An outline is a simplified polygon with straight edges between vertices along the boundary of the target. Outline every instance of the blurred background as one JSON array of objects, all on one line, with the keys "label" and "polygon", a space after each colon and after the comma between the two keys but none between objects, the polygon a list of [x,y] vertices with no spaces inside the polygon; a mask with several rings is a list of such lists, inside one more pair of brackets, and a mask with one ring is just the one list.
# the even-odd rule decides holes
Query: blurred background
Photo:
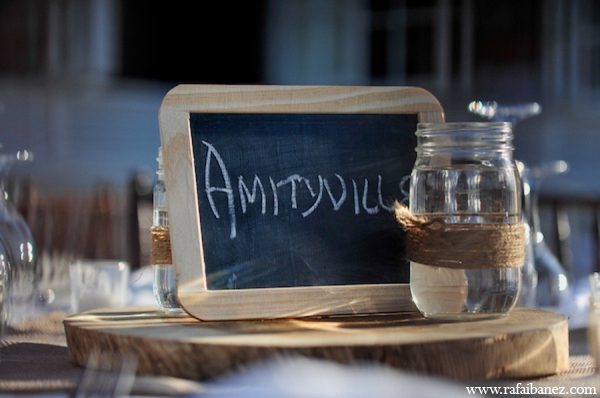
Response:
[{"label": "blurred background", "polygon": [[[57,211],[59,201],[68,210],[75,206],[64,197],[93,195],[93,207],[110,220],[89,222],[88,231],[102,227],[119,229],[124,235],[114,233],[105,246],[120,253],[97,253],[106,256],[128,256],[135,264],[147,264],[145,251],[138,257],[131,233],[149,217],[136,200],[148,197],[155,177],[156,155],[160,143],[157,115],[161,100],[170,88],[182,83],[333,85],[416,85],[428,90],[441,101],[448,121],[483,120],[466,109],[472,100],[512,103],[539,102],[543,113],[520,122],[515,131],[516,158],[531,164],[565,160],[570,171],[545,178],[542,188],[542,221],[547,239],[570,271],[581,276],[598,267],[596,200],[600,195],[600,2],[592,0],[509,0],[490,2],[467,0],[297,0],[183,1],[155,2],[135,0],[0,0],[0,141],[6,154],[26,149],[34,153],[34,161],[13,163],[9,174],[16,202],[34,229],[53,229],[39,220],[45,217],[60,220],[54,224],[65,224],[67,210]],[[561,209],[572,207],[575,213],[586,205],[586,215],[561,221]],[[38,210],[46,203],[53,203],[54,217]],[[99,235],[94,233],[88,246],[98,250]],[[572,242],[576,228],[586,237]],[[146,224],[141,226],[140,240],[144,240]]]}]

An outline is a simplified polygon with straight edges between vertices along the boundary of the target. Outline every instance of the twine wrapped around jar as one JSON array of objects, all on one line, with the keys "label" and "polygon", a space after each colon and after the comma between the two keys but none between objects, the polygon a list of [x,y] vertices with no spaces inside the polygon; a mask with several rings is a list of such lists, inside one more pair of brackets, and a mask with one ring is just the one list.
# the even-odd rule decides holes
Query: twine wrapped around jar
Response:
[{"label": "twine wrapped around jar", "polygon": [[171,247],[169,226],[153,226],[151,229],[152,242],[151,253],[151,264],[156,265],[168,265],[172,264]]},{"label": "twine wrapped around jar", "polygon": [[397,202],[394,206],[396,219],[407,233],[406,247],[409,260],[425,265],[459,269],[512,268],[517,268],[523,266],[525,259],[525,229],[523,223],[501,224],[447,223],[438,218],[427,221],[420,220],[405,206]]}]

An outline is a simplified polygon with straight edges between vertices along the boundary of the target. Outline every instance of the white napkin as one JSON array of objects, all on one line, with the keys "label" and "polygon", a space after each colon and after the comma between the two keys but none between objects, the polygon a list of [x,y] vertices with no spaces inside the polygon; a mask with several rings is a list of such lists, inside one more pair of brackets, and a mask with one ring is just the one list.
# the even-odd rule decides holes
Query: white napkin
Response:
[{"label": "white napkin", "polygon": [[352,398],[356,397],[365,398],[412,398],[416,397],[447,398],[471,396],[475,397],[480,395],[468,393],[465,387],[447,379],[424,376],[398,370],[379,364],[369,363],[349,365],[340,364],[329,361],[300,357],[279,358],[251,366],[247,369],[207,384],[207,392],[201,395],[210,397],[263,398]]}]

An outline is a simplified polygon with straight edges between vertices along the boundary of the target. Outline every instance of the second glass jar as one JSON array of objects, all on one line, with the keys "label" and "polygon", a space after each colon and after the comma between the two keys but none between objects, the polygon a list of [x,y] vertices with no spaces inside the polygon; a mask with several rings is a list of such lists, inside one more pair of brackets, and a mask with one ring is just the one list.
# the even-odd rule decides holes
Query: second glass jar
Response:
[{"label": "second glass jar", "polygon": [[[170,253],[170,242],[168,253],[154,246],[156,243],[153,236],[153,244],[152,261],[154,269],[154,276],[153,291],[156,303],[163,312],[174,315],[185,315],[186,313],[180,306],[177,296],[176,279],[175,272]],[[166,189],[164,179],[162,148],[159,148],[157,160],[158,166],[156,171],[158,178],[153,193],[153,215],[152,234],[160,232],[167,235],[161,237],[161,239],[170,239],[169,232],[169,220],[167,208]]]}]

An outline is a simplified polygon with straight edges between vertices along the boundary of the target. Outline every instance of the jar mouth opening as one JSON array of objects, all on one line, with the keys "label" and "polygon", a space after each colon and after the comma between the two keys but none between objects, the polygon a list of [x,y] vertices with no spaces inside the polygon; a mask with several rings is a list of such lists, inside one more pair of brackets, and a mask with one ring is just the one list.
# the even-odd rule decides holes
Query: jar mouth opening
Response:
[{"label": "jar mouth opening", "polygon": [[417,153],[429,152],[452,151],[460,150],[467,151],[487,150],[488,151],[508,151],[513,149],[512,140],[513,142],[512,125],[508,122],[457,122],[455,123],[418,123],[416,132],[417,140]]},{"label": "jar mouth opening", "polygon": [[417,123],[416,136],[443,134],[443,135],[454,134],[485,133],[512,133],[512,123],[508,122],[449,122],[445,123]]}]

